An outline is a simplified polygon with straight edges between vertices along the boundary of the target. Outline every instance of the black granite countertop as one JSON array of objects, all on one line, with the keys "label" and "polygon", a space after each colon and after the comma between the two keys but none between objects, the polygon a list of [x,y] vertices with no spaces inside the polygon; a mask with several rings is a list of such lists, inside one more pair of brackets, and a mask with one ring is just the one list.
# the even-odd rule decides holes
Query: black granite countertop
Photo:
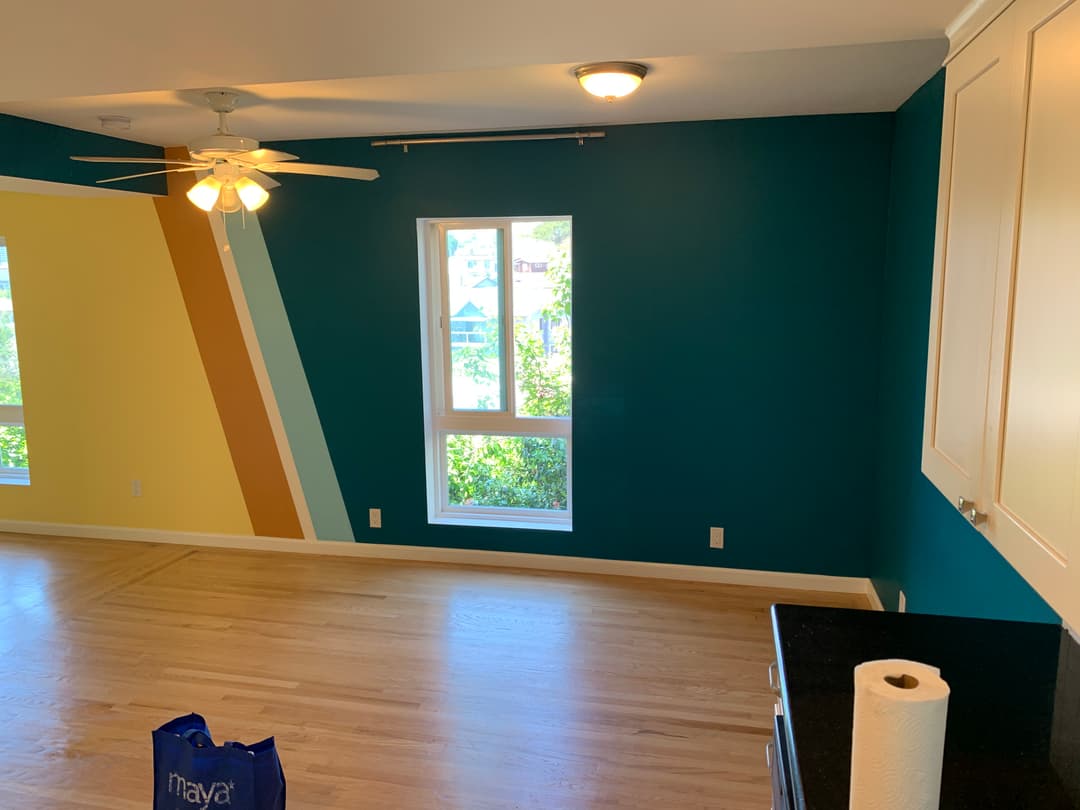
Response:
[{"label": "black granite countertop", "polygon": [[794,807],[809,810],[842,810],[848,807],[855,665],[870,660],[901,657],[939,667],[950,688],[940,807],[944,810],[983,808],[1056,810],[1075,807],[1050,760],[1050,741],[1062,628],[1050,625],[786,605],[773,606],[773,625],[779,665],[787,736],[791,740],[794,777]]}]

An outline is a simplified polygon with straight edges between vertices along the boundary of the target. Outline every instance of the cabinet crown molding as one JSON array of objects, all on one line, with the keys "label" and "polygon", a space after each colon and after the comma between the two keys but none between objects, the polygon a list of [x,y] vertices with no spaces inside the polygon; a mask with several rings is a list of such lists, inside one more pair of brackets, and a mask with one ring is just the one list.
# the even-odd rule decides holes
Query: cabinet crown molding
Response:
[{"label": "cabinet crown molding", "polygon": [[949,40],[949,49],[944,61],[946,65],[969,43],[1012,4],[1015,0],[971,0],[944,30]]}]

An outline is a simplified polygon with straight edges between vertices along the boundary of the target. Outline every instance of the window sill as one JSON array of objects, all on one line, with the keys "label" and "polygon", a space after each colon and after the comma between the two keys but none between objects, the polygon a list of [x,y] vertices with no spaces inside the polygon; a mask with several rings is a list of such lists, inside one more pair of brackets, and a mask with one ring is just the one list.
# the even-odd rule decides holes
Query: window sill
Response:
[{"label": "window sill", "polygon": [[27,469],[13,468],[4,468],[0,467],[0,486],[8,485],[21,486],[30,486],[30,481],[29,472]]},{"label": "window sill", "polygon": [[440,515],[429,518],[429,525],[440,525],[463,526],[485,528],[520,529],[565,532],[570,532],[574,528],[569,520],[565,521],[516,519],[474,515]]}]

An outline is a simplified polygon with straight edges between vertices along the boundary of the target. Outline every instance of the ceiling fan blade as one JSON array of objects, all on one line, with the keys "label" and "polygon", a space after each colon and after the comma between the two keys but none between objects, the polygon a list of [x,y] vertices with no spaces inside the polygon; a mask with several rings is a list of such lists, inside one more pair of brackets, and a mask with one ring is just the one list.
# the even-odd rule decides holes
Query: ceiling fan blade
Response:
[{"label": "ceiling fan blade", "polygon": [[164,158],[139,158],[105,157],[70,156],[71,160],[83,162],[108,163],[138,163],[161,164],[175,164],[187,166],[207,167],[206,162],[200,162],[184,160],[175,160]]},{"label": "ceiling fan blade", "polygon": [[376,180],[380,175],[375,169],[305,163],[269,163],[259,165],[255,168],[268,173],[286,173],[332,177],[360,180]]},{"label": "ceiling fan blade", "polygon": [[290,161],[299,159],[298,157],[286,152],[261,148],[250,151],[229,156],[229,160],[235,160],[250,164],[257,164]]},{"label": "ceiling fan blade", "polygon": [[274,188],[280,187],[280,183],[260,171],[253,169],[243,171],[243,175],[250,178],[265,190],[270,190]]},{"label": "ceiling fan blade", "polygon": [[193,166],[191,167],[185,166],[181,167],[141,173],[99,180],[95,181],[99,184],[109,183],[155,175],[178,172],[193,172],[206,168],[201,166]]}]

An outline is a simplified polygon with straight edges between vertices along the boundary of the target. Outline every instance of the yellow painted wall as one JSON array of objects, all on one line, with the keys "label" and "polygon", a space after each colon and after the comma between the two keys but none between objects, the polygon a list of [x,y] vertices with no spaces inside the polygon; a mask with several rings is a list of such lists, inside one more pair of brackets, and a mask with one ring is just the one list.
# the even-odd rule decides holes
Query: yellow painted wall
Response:
[{"label": "yellow painted wall", "polygon": [[[0,233],[7,241],[22,379],[31,486],[0,485],[0,519],[251,535],[251,524],[152,200],[138,197],[83,198],[0,192]],[[142,497],[131,496],[131,479],[141,479]]]}]

